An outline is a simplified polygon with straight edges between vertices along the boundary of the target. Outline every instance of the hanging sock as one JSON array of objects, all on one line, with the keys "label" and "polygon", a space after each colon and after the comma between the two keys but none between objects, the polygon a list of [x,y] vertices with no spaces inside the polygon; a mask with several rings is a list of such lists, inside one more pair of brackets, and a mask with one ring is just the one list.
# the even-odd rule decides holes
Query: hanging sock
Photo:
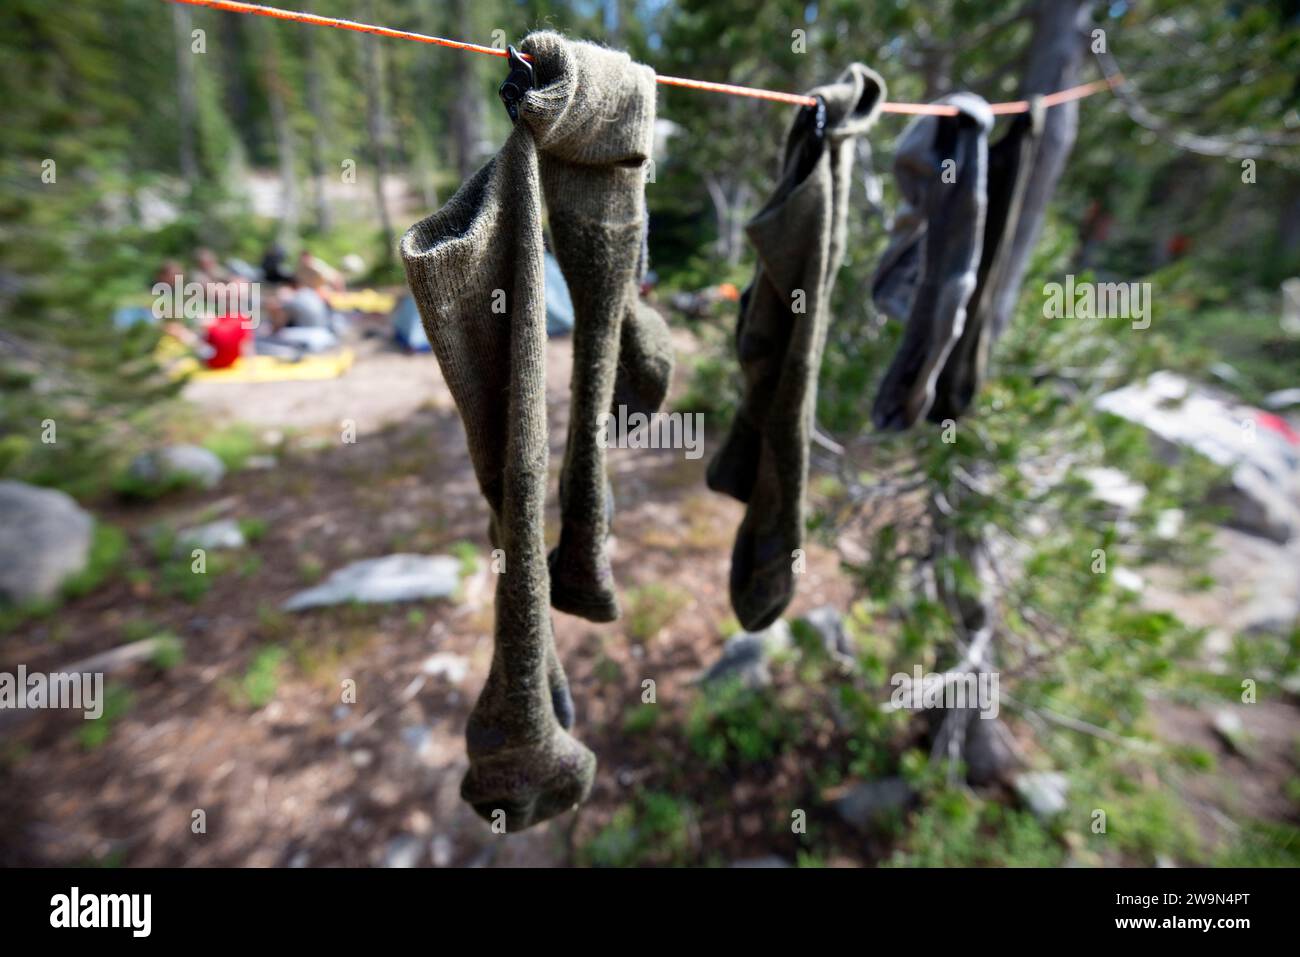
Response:
[{"label": "hanging sock", "polygon": [[937,382],[934,402],[926,418],[935,423],[960,417],[968,408],[984,377],[991,345],[1007,326],[1015,297],[1001,295],[1009,280],[1010,251],[1016,234],[1025,190],[1040,145],[1045,111],[1040,97],[1033,97],[1028,112],[1015,115],[1005,135],[988,150],[987,212],[976,287],[967,308],[967,318],[960,337],[947,360]]},{"label": "hanging sock", "polygon": [[655,411],[666,394],[672,367],[670,345],[664,320],[639,302],[638,284],[646,219],[644,192],[645,168],[652,149],[656,90],[654,72],[621,53],[590,44],[571,42],[554,33],[534,33],[521,46],[534,57],[536,87],[528,95],[529,106],[546,120],[536,128],[541,172],[555,254],[571,292],[575,312],[570,418],[560,486],[562,525],[558,546],[550,554],[551,606],[596,622],[615,620],[620,614],[606,546],[609,530],[605,452],[598,439],[602,414],[617,411],[616,380],[621,401],[642,411]]},{"label": "hanging sock", "polygon": [[994,119],[985,100],[972,94],[958,93],[942,98],[938,103],[958,107],[958,116],[919,116],[908,125],[899,140],[893,168],[903,199],[895,219],[892,237],[873,280],[873,300],[883,313],[897,319],[907,316],[903,340],[883,379],[873,405],[872,420],[878,430],[900,431],[910,427],[933,406],[937,379],[964,328],[967,306],[975,287],[984,230],[988,154],[987,137]]},{"label": "hanging sock", "polygon": [[746,630],[759,631],[777,619],[793,597],[795,552],[802,546],[805,523],[804,493],[816,401],[817,378],[828,327],[831,289],[844,255],[848,201],[855,137],[866,133],[876,120],[887,92],[881,76],[861,64],[853,64],[832,84],[811,91],[822,103],[799,111],[788,133],[779,183],[773,195],[745,228],[759,258],[754,277],[741,298],[736,344],[746,388],[726,441],[708,465],[708,486],[748,504],[733,550],[730,580],[731,604]]}]

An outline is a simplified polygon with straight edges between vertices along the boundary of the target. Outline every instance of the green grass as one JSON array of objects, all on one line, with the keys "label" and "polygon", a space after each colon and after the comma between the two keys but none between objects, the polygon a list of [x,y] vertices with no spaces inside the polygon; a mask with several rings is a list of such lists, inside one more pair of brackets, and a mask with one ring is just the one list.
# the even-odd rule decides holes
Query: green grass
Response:
[{"label": "green grass", "polygon": [[104,697],[102,713],[98,718],[86,720],[78,730],[77,735],[78,742],[85,750],[92,750],[103,745],[110,737],[114,724],[127,714],[134,705],[134,696],[130,690],[122,685],[108,684],[104,689]]},{"label": "green grass", "polygon": [[691,597],[687,591],[675,586],[656,582],[643,586],[626,589],[624,598],[625,602],[624,616],[626,633],[630,639],[643,643],[649,641],[665,627],[689,604]]},{"label": "green grass", "polygon": [[286,649],[277,645],[263,647],[256,653],[242,677],[237,681],[227,686],[228,697],[233,706],[255,710],[261,709],[271,702],[277,693],[284,665],[288,655]]},{"label": "green grass", "polygon": [[693,811],[689,803],[666,793],[649,791],[639,794],[635,801],[621,806],[610,821],[589,841],[579,849],[578,860],[582,865],[596,867],[679,866],[688,862],[691,849],[690,824]]},{"label": "green grass", "polygon": [[261,451],[261,443],[254,428],[244,423],[233,423],[204,438],[202,445],[217,456],[230,472],[243,468],[249,458]]}]

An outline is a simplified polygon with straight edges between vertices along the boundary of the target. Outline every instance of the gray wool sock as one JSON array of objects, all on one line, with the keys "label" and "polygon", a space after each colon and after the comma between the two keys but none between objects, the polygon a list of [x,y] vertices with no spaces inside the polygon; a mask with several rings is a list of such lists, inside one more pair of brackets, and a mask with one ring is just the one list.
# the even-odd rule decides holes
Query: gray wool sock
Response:
[{"label": "gray wool sock", "polygon": [[562,525],[558,546],[550,554],[551,606],[593,621],[614,621],[620,614],[606,546],[609,531],[604,451],[598,440],[602,413],[615,410],[615,380],[638,406],[659,406],[672,368],[663,321],[646,316],[638,298],[637,281],[645,221],[644,168],[652,148],[656,90],[653,71],[621,53],[586,43],[574,43],[552,33],[534,33],[525,38],[520,49],[535,57],[535,89],[525,97],[530,110],[543,120],[535,124],[525,113],[520,120],[534,125],[555,256],[569,286],[575,312],[570,419],[560,486]]},{"label": "gray wool sock", "polygon": [[746,389],[726,440],[708,466],[709,487],[748,504],[733,550],[730,580],[731,603],[743,627],[753,632],[769,626],[784,610],[794,594],[794,551],[802,546],[805,522],[804,498],[819,369],[828,326],[831,289],[843,257],[854,140],[873,126],[887,91],[878,73],[855,63],[834,83],[811,91],[825,102],[826,122],[824,142],[814,137],[805,112],[798,113],[787,137],[781,176],[776,191],[745,228],[759,258],[754,277],[742,297],[735,341]]},{"label": "gray wool sock", "polygon": [[[1008,324],[1010,307],[1014,300],[1000,295],[1008,280],[1009,255],[1015,234],[1026,185],[1040,144],[1044,118],[1044,109],[1040,97],[1031,100],[1031,110],[1014,116],[1006,133],[988,149],[987,206],[982,249],[975,288],[967,308],[966,320],[960,337],[944,365],[936,385],[934,402],[926,417],[935,424],[960,417],[968,408],[984,377],[989,350],[994,337]],[[1000,301],[1007,305],[998,313]]]},{"label": "gray wool sock", "polygon": [[994,122],[986,101],[972,94],[954,94],[938,101],[959,108],[958,116],[917,116],[900,137],[895,158],[895,173],[904,201],[895,220],[893,235],[873,281],[873,298],[881,311],[896,318],[908,315],[903,338],[877,393],[871,414],[876,428],[886,431],[903,431],[925,415],[933,404],[937,379],[965,325],[967,304],[975,288],[983,235],[986,202],[987,136]]},{"label": "gray wool sock", "polygon": [[519,830],[569,809],[588,795],[595,773],[595,756],[561,726],[572,722],[572,704],[551,629],[543,524],[548,454],[545,395],[545,323],[540,178],[534,131],[527,121],[542,118],[525,99],[518,124],[497,156],[466,182],[440,211],[412,227],[402,239],[401,250],[408,280],[431,343],[463,421],[478,483],[491,508],[491,542],[504,551],[506,564],[497,581],[493,660],[485,686],[470,716],[466,734],[470,765],[460,793],[485,820],[504,810],[507,830]]}]

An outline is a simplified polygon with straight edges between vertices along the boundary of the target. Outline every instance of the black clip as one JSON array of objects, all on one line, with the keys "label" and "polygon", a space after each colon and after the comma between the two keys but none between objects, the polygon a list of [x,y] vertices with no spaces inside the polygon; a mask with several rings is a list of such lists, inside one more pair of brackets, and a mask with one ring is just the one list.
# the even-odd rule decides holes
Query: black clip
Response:
[{"label": "black clip", "polygon": [[815,96],[816,104],[804,106],[801,110],[799,121],[803,128],[813,135],[814,140],[819,142],[824,139],[827,120],[827,114],[825,100],[820,96]]},{"label": "black clip", "polygon": [[514,46],[510,45],[507,51],[510,72],[497,91],[503,102],[512,121],[518,121],[518,104],[526,93],[534,87],[534,70],[532,64],[522,58]]}]

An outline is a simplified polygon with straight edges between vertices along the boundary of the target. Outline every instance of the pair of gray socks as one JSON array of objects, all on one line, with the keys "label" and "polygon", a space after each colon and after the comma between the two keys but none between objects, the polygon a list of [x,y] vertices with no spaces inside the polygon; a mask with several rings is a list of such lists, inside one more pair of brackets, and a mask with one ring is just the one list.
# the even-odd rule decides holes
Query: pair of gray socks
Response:
[{"label": "pair of gray socks", "polygon": [[923,416],[936,423],[959,417],[969,406],[984,374],[991,340],[1007,325],[1008,316],[994,314],[1008,278],[1008,263],[1025,187],[1042,131],[1042,103],[1034,101],[1029,112],[1015,116],[1004,137],[990,148],[987,140],[995,119],[984,100],[972,94],[954,94],[938,101],[958,109],[958,116],[922,116],[911,122],[899,139],[894,166],[902,200],[889,243],[873,280],[873,299],[882,313],[906,322],[902,341],[882,381],[873,408],[873,422],[879,430],[906,430]]},{"label": "pair of gray socks", "polygon": [[[550,606],[601,622],[619,615],[606,550],[609,514],[604,452],[598,441],[600,414],[612,408],[616,392],[646,410],[657,408],[667,391],[672,366],[668,332],[661,318],[638,301],[637,283],[645,218],[644,169],[652,143],[655,106],[654,73],[620,53],[545,32],[525,37],[520,49],[531,57],[536,81],[517,104],[518,120],[500,152],[462,186],[443,209],[412,227],[400,242],[407,278],[437,358],[463,420],[476,476],[491,509],[490,540],[505,556],[497,586],[493,660],[485,687],[469,718],[466,736],[470,764],[461,793],[480,815],[516,831],[561,813],[586,798],[594,779],[595,755],[568,733],[574,709],[551,629]],[[542,218],[545,195],[554,247],[574,302],[572,405],[561,483],[562,528],[559,545],[547,560],[544,539],[544,512],[548,471]]]}]

